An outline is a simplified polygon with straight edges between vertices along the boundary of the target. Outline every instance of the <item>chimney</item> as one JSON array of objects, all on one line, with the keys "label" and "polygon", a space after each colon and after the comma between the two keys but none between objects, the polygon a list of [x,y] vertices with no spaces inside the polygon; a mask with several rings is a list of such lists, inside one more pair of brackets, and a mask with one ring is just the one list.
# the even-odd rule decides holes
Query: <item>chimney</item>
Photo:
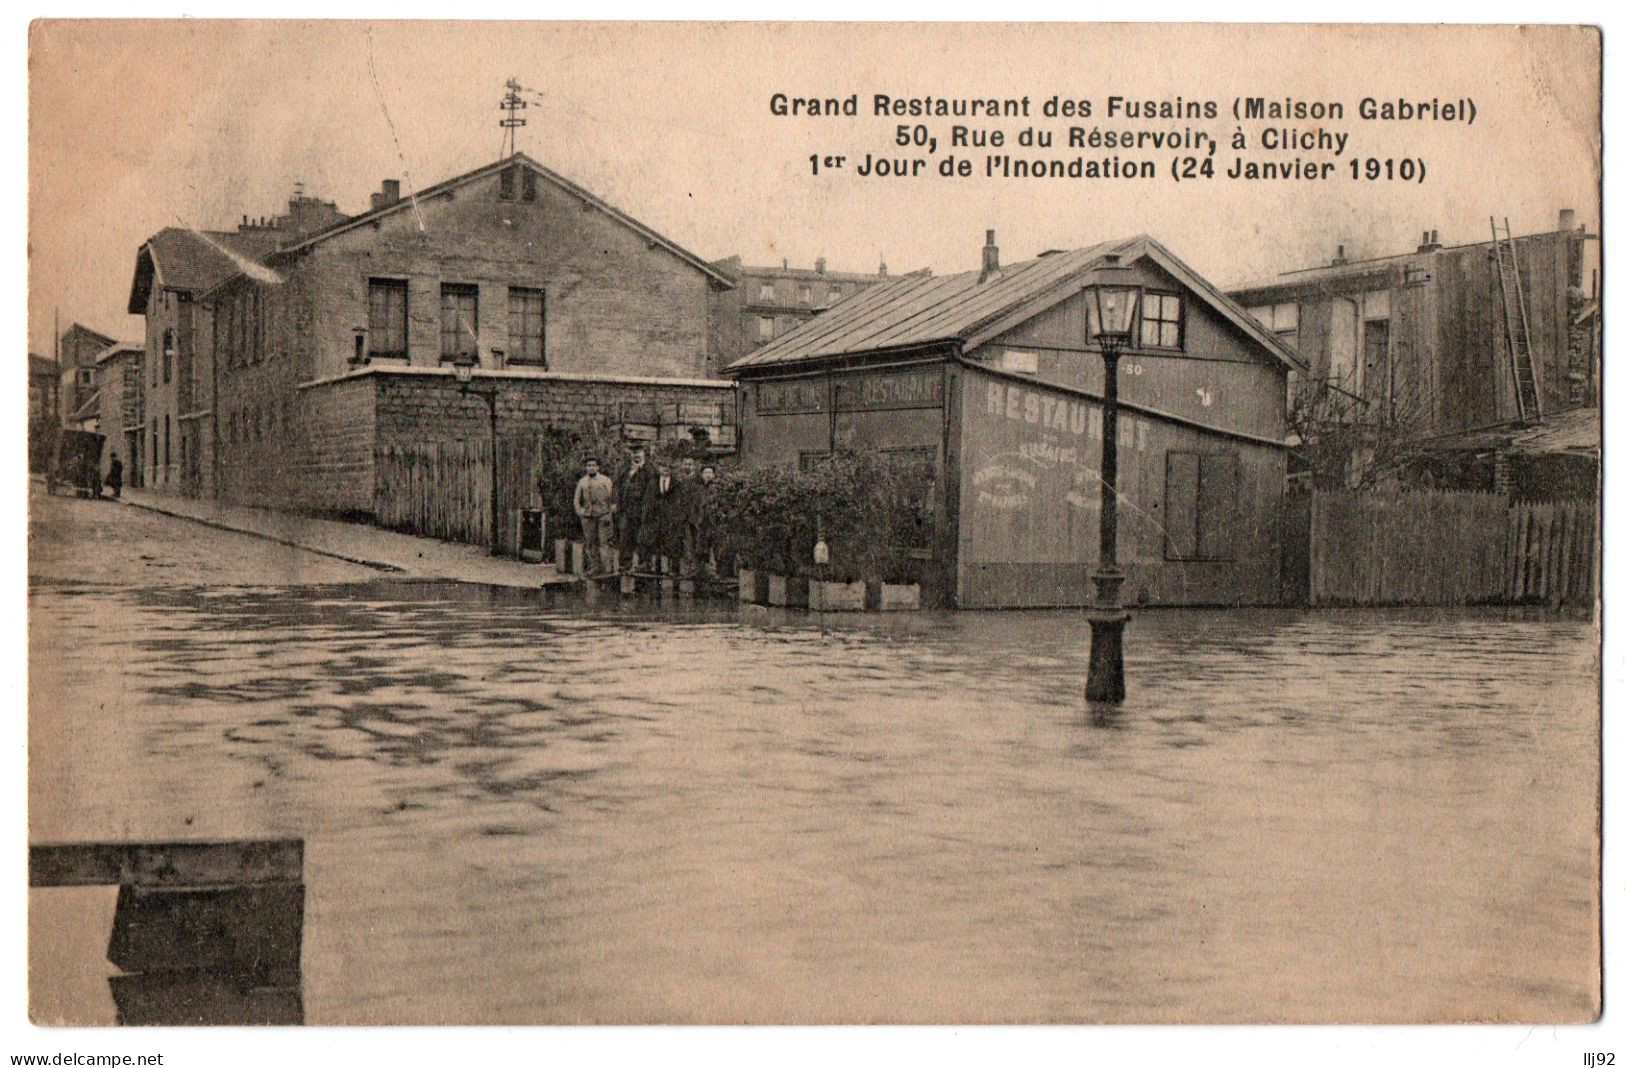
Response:
[{"label": "chimney", "polygon": [[1566,231],[1574,230],[1575,224],[1575,210],[1571,208],[1560,209],[1558,216],[1558,231]]},{"label": "chimney", "polygon": [[384,194],[381,192],[373,192],[370,197],[370,209],[375,212],[384,206]]},{"label": "chimney", "polygon": [[388,179],[382,181],[382,193],[384,200],[384,207],[400,201],[400,180]]},{"label": "chimney", "polygon": [[1345,265],[1348,261],[1345,251],[1345,246],[1338,244],[1335,257],[1332,260],[1330,265],[1335,267]]},{"label": "chimney", "polygon": [[995,230],[989,229],[986,233],[986,242],[982,250],[982,268],[978,283],[984,283],[999,273],[999,250],[995,243]]},{"label": "chimney", "polygon": [[822,257],[818,257],[815,262],[815,272],[821,275],[825,273],[826,269],[826,260]]},{"label": "chimney", "polygon": [[1418,246],[1417,253],[1429,253],[1437,251],[1443,247],[1439,242],[1437,229],[1431,231],[1424,231],[1422,238],[1422,243]]}]

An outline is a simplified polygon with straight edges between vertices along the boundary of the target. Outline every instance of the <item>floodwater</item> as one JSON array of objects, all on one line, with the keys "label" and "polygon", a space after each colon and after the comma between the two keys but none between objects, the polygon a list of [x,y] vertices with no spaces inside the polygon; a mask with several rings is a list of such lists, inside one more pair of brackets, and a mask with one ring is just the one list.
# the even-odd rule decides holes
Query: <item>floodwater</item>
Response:
[{"label": "floodwater", "polygon": [[[1597,669],[1593,626],[1482,613],[1142,611],[1128,627],[1128,704],[1109,712],[1082,703],[1088,627],[1077,612],[817,617],[735,606],[684,608],[442,584],[190,586],[182,574],[163,586],[33,580],[30,841],[302,836],[307,889],[303,1000],[307,1023],[904,1022],[1586,1020],[1598,1010]],[[36,1017],[110,1023],[103,966],[67,1008]],[[106,939],[34,920],[32,959],[42,961],[54,939]]]}]

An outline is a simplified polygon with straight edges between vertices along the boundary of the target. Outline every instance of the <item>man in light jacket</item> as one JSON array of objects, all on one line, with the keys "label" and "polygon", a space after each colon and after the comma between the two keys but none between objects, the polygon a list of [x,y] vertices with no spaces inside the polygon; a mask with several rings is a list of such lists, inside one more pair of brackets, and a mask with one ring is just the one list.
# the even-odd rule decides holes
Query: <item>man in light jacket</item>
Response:
[{"label": "man in light jacket", "polygon": [[600,472],[598,460],[592,456],[585,460],[585,474],[577,483],[574,495],[574,509],[580,520],[585,557],[584,567],[588,576],[593,577],[614,571],[616,562],[613,541],[612,519],[614,508],[613,481]]}]

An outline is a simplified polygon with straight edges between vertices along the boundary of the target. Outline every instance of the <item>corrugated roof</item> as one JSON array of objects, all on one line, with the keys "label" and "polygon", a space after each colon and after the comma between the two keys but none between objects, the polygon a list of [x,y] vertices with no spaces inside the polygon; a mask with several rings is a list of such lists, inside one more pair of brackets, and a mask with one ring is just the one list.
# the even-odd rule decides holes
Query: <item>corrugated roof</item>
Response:
[{"label": "corrugated roof", "polygon": [[1113,255],[1126,265],[1147,257],[1180,280],[1274,356],[1294,369],[1302,369],[1301,360],[1229,299],[1152,238],[1142,235],[1070,251],[1051,253],[1006,267],[986,282],[980,281],[980,270],[939,277],[907,276],[866,289],[729,365],[730,372],[801,363],[865,353],[949,343],[980,343],[982,330],[1030,308],[1034,315],[1048,306],[1044,299],[1065,297],[1081,275],[1102,265]]},{"label": "corrugated roof", "polygon": [[1106,243],[1010,265],[986,282],[980,282],[980,270],[945,276],[906,276],[868,288],[834,306],[830,310],[732,363],[729,370],[795,363],[862,352],[966,340],[975,327],[1018,306],[1103,259],[1105,255],[1131,245],[1133,240]]}]

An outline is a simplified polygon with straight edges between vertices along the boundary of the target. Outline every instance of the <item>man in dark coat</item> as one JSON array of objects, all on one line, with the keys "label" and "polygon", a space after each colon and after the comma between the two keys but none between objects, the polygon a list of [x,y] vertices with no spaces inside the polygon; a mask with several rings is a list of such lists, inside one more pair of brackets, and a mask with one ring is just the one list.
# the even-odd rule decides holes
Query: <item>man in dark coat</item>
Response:
[{"label": "man in dark coat", "polygon": [[111,458],[106,483],[111,490],[112,496],[117,500],[121,495],[123,480],[123,463],[118,454],[114,453]]},{"label": "man in dark coat", "polygon": [[638,529],[639,555],[653,563],[660,558],[680,562],[684,553],[691,496],[690,485],[675,477],[667,464],[656,464],[656,475],[642,501]]},{"label": "man in dark coat", "polygon": [[[655,473],[647,462],[647,452],[643,445],[633,445],[631,452],[631,460],[628,468],[616,482],[616,504],[615,519],[617,531],[617,552],[620,559],[620,567],[623,572],[632,570],[632,558],[642,548],[639,530],[642,514],[643,502],[655,480]],[[647,556],[643,553],[642,565],[647,567]]]}]

